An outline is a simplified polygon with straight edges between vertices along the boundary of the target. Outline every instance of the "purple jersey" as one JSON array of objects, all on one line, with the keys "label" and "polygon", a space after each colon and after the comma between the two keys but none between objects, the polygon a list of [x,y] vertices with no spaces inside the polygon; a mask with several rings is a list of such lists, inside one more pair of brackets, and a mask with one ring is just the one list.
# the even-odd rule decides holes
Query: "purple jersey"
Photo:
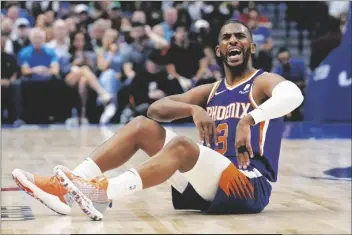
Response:
[{"label": "purple jersey", "polygon": [[[209,97],[208,103],[206,108],[208,113],[215,122],[218,130],[220,133],[218,136],[218,147],[216,148],[213,142],[211,148],[229,158],[237,166],[236,152],[234,144],[236,135],[236,127],[240,119],[258,106],[253,99],[251,92],[253,83],[256,77],[264,73],[264,70],[257,70],[249,77],[241,79],[239,82],[231,87],[227,85],[225,79],[216,83]],[[259,123],[251,128],[251,144],[255,157],[250,160],[252,166],[256,168],[271,181],[277,181],[278,162],[280,151],[282,135],[284,126],[283,118],[277,118]]]}]

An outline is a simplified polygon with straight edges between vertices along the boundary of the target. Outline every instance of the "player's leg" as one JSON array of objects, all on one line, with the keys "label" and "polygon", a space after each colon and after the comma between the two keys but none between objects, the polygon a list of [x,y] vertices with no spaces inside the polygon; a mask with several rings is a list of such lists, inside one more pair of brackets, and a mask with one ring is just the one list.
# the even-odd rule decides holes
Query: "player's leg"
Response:
[{"label": "player's leg", "polygon": [[[99,147],[92,155],[93,161],[91,158],[87,158],[78,166],[74,169],[73,174],[77,175],[85,179],[91,179],[100,175],[104,172],[122,165],[139,149],[143,150],[150,156],[156,154],[168,140],[177,135],[169,131],[167,135],[165,129],[156,122],[141,116],[136,118],[126,125],[107,141]],[[53,210],[61,214],[66,214],[70,213],[70,207],[71,203],[66,190],[60,184],[55,177],[43,177],[29,173],[19,169],[15,169],[12,174],[17,184],[26,192],[39,200]],[[179,172],[172,177],[174,186],[180,191],[184,189],[188,182],[179,176]],[[65,168],[65,172],[72,174],[69,170]]]},{"label": "player's leg", "polygon": [[217,152],[200,145],[185,137],[177,136],[160,151],[150,159],[135,169],[127,171],[119,176],[108,180],[104,177],[100,177],[92,181],[87,181],[83,179],[66,174],[58,168],[54,169],[62,183],[74,197],[82,209],[90,218],[98,220],[102,218],[99,207],[102,202],[107,203],[109,199],[118,199],[137,191],[161,184],[172,176],[178,169],[188,179],[198,193],[206,200],[213,200],[217,190],[222,171],[232,163],[229,160],[220,154],[221,159],[210,159],[206,153]]}]

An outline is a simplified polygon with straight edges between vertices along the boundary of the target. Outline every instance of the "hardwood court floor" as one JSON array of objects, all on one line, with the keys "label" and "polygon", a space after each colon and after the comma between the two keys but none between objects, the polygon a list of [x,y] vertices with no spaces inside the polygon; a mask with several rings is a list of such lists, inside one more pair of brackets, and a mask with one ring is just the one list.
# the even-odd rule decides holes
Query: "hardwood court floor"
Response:
[{"label": "hardwood court floor", "polygon": [[[344,167],[351,166],[351,140],[291,140],[285,139],[283,142],[278,183],[273,184],[273,191],[270,203],[262,213],[253,215],[204,215],[194,212],[183,212],[173,210],[171,201],[170,186],[166,183],[151,189],[146,190],[114,202],[113,208],[106,211],[103,221],[99,222],[92,221],[82,213],[75,204],[72,216],[60,216],[48,209],[40,203],[21,191],[3,192],[1,206],[31,206],[36,219],[27,221],[10,221],[2,222],[1,234],[34,234],[97,233],[243,233],[328,233],[332,234],[351,233],[351,181],[328,180],[322,172],[335,167]],[[118,126],[101,128],[93,127],[87,127],[79,129],[54,128],[42,129],[2,129],[2,187],[15,187],[10,174],[13,168],[21,168],[28,171],[51,176],[53,167],[59,164],[63,164],[73,168],[78,164],[114,132],[118,130]],[[107,172],[108,177],[117,175],[126,169],[146,160],[147,156],[143,152],[139,152],[120,169]],[[193,128],[172,128],[178,133],[186,135],[196,140],[198,135]]]}]

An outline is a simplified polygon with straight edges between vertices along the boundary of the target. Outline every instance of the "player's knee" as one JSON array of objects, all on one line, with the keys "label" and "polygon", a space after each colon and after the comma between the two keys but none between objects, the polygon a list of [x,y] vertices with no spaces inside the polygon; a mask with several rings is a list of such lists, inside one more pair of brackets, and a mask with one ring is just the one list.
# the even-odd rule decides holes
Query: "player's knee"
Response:
[{"label": "player's knee", "polygon": [[173,138],[168,145],[171,149],[177,152],[178,153],[174,156],[180,158],[181,161],[192,160],[193,158],[197,158],[199,154],[199,150],[198,146],[187,137],[183,136],[178,136],[174,138]]},{"label": "player's knee", "polygon": [[137,132],[146,132],[148,128],[152,128],[152,125],[154,121],[145,117],[145,116],[140,115],[140,116],[135,117],[131,122],[135,128]]}]

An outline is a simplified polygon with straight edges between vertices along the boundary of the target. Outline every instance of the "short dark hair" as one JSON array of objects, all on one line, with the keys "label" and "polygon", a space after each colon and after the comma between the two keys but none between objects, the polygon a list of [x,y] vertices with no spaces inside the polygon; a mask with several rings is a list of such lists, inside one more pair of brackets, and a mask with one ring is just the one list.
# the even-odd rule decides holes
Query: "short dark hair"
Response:
[{"label": "short dark hair", "polygon": [[177,28],[179,28],[180,27],[185,29],[185,31],[188,31],[188,25],[183,22],[177,21],[173,26],[172,28],[174,32],[175,30],[176,32]]},{"label": "short dark hair", "polygon": [[287,52],[289,53],[289,52],[288,48],[284,47],[280,47],[277,53],[277,57],[280,53]]},{"label": "short dark hair", "polygon": [[222,28],[226,25],[231,24],[238,24],[242,25],[247,28],[248,31],[250,35],[251,41],[253,38],[252,32],[251,30],[246,24],[241,21],[233,19],[228,19],[230,20],[225,21],[221,28],[220,29],[218,36],[219,39]]}]

